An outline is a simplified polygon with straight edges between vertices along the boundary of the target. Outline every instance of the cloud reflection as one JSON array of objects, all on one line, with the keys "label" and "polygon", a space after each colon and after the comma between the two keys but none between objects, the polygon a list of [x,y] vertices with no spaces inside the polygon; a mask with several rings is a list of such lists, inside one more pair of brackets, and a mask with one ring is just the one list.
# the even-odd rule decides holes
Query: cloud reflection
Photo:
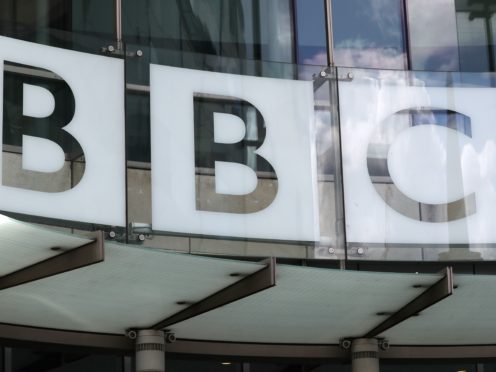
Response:
[{"label": "cloud reflection", "polygon": [[406,66],[406,53],[400,52],[393,48],[377,48],[369,46],[367,47],[361,47],[359,39],[335,46],[334,57],[336,65],[351,67],[377,68],[388,69],[404,69]]}]

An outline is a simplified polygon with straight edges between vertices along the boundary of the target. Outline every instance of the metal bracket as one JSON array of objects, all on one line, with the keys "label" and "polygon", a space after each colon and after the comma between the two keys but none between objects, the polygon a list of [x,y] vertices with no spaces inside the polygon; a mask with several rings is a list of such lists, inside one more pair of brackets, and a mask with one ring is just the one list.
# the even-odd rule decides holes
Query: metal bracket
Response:
[{"label": "metal bracket", "polygon": [[100,262],[104,260],[104,231],[97,231],[95,240],[89,243],[31,265],[0,277],[0,290],[9,288],[73,270]]},{"label": "metal bracket", "polygon": [[331,79],[334,79],[338,81],[351,81],[355,78],[352,72],[349,72],[345,74],[340,75],[336,74],[336,70],[332,67],[328,67],[313,76],[313,86],[314,92],[316,91],[325,84],[325,82]]},{"label": "metal bracket", "polygon": [[129,58],[138,57],[142,57],[143,55],[143,51],[139,49],[133,52],[125,52],[124,49],[117,47],[112,46],[114,45],[108,45],[110,46],[102,47],[101,50],[100,50],[102,54],[106,54],[112,56],[117,56]]},{"label": "metal bracket", "polygon": [[444,274],[443,278],[434,284],[414,299],[374,328],[365,334],[362,338],[373,338],[409,318],[416,315],[422,311],[451,295],[454,289],[453,282],[453,271],[452,267],[447,267],[442,271]]},{"label": "metal bracket", "polygon": [[314,92],[318,90],[321,86],[325,84],[327,80],[331,78],[335,75],[332,68],[329,67],[324,69],[317,74],[314,75],[313,86]]},{"label": "metal bracket", "polygon": [[148,223],[134,222],[130,222],[128,226],[128,237],[129,241],[133,241],[141,245],[145,240],[149,239],[153,239],[153,234],[152,225]]},{"label": "metal bracket", "polygon": [[191,305],[185,309],[163,320],[149,328],[158,329],[163,329],[169,326],[194,317],[207,312],[249,296],[261,291],[267,289],[276,285],[275,274],[276,263],[275,258],[270,258],[265,261],[267,266],[249,275],[227,287],[209,296],[202,300]]}]

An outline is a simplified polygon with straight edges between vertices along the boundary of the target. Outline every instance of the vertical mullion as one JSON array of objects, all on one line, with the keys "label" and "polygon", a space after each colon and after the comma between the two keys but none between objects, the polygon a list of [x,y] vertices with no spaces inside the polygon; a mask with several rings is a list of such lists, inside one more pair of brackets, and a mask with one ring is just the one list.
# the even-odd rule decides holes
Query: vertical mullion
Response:
[{"label": "vertical mullion", "polygon": [[334,60],[334,52],[333,47],[334,43],[333,39],[332,16],[332,0],[325,0],[324,3],[325,7],[324,12],[325,10],[326,28],[327,51],[328,66],[335,67]]},{"label": "vertical mullion", "polygon": [[411,51],[409,26],[408,7],[408,0],[402,0],[402,4],[401,9],[402,14],[401,15],[403,19],[404,41],[406,57],[406,70],[412,70],[413,68],[412,58]]}]

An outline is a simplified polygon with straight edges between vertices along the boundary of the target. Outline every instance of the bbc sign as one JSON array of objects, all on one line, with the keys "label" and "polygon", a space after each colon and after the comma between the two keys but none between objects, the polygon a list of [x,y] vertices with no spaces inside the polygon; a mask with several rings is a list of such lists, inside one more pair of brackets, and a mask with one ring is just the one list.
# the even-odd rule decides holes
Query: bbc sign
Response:
[{"label": "bbc sign", "polygon": [[[315,140],[313,83],[309,82],[236,75],[185,69],[151,64],[150,81],[152,225],[154,231],[292,241],[316,241],[320,240]],[[438,88],[415,86],[399,79],[387,84],[376,78],[358,78],[340,83],[340,109],[347,237],[349,242],[410,243],[459,243],[496,241],[496,230],[489,226],[496,217],[495,165],[496,151],[496,131],[484,122],[496,116],[496,94],[494,89],[472,88]],[[58,77],[63,95],[21,73],[6,90],[6,73],[0,74],[3,137],[7,128],[17,128],[9,136],[21,145],[22,163],[8,164],[3,153],[0,189],[0,210],[59,219],[117,226],[125,226],[126,186],[124,96],[124,60],[61,49],[0,37],[0,63],[23,68],[36,68]],[[58,174],[71,153],[85,159],[81,178],[66,189],[49,192],[36,188],[37,176]],[[15,167],[15,175],[29,181],[19,185],[9,180]],[[262,180],[259,169],[270,175]]]},{"label": "bbc sign", "polygon": [[[315,241],[319,236],[313,122],[313,91],[311,82],[293,81],[224,74],[150,65],[152,184],[152,224],[155,231],[284,240]],[[61,49],[0,37],[0,63],[42,69],[61,78],[65,89],[64,102],[59,102],[60,96],[26,78],[16,78],[17,89],[4,89],[0,94],[1,101],[13,103],[18,108],[1,127],[14,124],[22,129],[16,133],[22,145],[22,164],[17,173],[32,179],[35,185],[38,174],[55,174],[61,170],[68,152],[75,152],[86,161],[81,180],[66,191],[51,192],[12,186],[3,179],[0,188],[0,210],[54,218],[118,226],[125,225],[125,183],[124,64],[122,60]],[[195,173],[200,161],[213,170],[213,182]],[[255,171],[257,165],[269,173],[272,181],[262,184]],[[69,110],[68,120],[58,121],[57,110]],[[222,110],[216,109],[216,102],[222,102]],[[200,124],[196,113],[205,116]]]}]

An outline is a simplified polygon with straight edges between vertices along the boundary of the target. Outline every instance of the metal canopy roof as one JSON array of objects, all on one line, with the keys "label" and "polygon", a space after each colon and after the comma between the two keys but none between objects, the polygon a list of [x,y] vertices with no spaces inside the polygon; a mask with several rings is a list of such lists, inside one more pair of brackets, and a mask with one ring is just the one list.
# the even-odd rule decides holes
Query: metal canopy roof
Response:
[{"label": "metal canopy roof", "polygon": [[58,255],[64,252],[92,242],[92,239],[77,236],[57,231],[47,229],[31,224],[20,222],[2,215],[0,215],[0,250],[1,254],[0,265],[0,276],[2,276],[30,265]]},{"label": "metal canopy roof", "polygon": [[[196,302],[239,280],[240,279],[229,275],[236,273],[250,274],[264,267],[262,264],[238,261],[214,259],[196,256],[163,252],[163,251],[113,243],[105,243],[105,258],[103,262],[0,291],[0,323],[15,324],[90,332],[116,333],[123,334],[129,328],[151,327],[165,318],[178,312],[191,302]],[[177,304],[183,301],[187,304]]]},{"label": "metal canopy roof", "polygon": [[[0,270],[0,339],[45,342],[130,350],[133,342],[124,336],[127,330],[144,328],[167,329],[183,340],[199,343],[206,341],[282,345],[300,345],[300,350],[317,345],[337,345],[343,338],[366,337],[386,337],[394,345],[490,345],[496,343],[496,325],[492,320],[496,294],[496,277],[457,275],[454,280],[450,269],[438,274],[407,274],[333,270],[275,264],[273,258],[259,263],[173,253],[168,251],[104,241],[102,233],[91,239],[50,230],[0,217],[0,246],[2,256]],[[51,250],[56,246],[64,249]]]},{"label": "metal canopy roof", "polygon": [[455,290],[453,295],[425,310],[417,317],[411,318],[385,332],[382,336],[406,345],[463,345],[472,344],[476,345],[489,344],[496,344],[496,276],[490,275],[455,275],[454,280]]},{"label": "metal canopy roof", "polygon": [[329,344],[338,344],[342,337],[360,337],[423,292],[425,288],[440,280],[441,275],[396,274],[332,270],[277,265],[276,286],[223,307],[169,327],[180,337],[189,339],[268,343]]}]

